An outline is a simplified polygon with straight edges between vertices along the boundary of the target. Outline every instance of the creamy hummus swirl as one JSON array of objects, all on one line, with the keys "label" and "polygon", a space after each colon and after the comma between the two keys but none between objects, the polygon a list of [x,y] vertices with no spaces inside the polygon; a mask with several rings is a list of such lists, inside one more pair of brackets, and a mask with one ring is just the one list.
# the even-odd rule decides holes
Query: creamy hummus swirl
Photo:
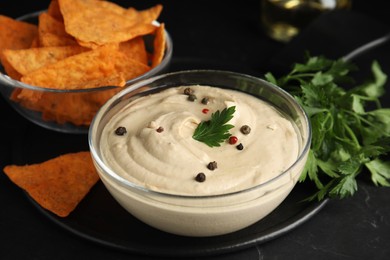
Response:
[{"label": "creamy hummus swirl", "polygon": [[[100,143],[103,161],[117,174],[130,181],[152,190],[173,194],[194,195],[211,195],[227,193],[252,187],[273,178],[292,165],[298,157],[299,145],[297,134],[292,123],[271,105],[257,98],[241,92],[208,86],[190,86],[198,98],[194,102],[188,101],[188,95],[183,94],[186,87],[169,88],[161,92],[136,99],[125,106],[112,117],[103,130]],[[220,147],[211,147],[192,138],[194,132],[199,123],[210,119],[212,113],[232,106],[236,107],[233,119],[228,122],[235,126],[229,132],[238,138],[237,144],[233,145],[228,142],[222,143]],[[206,176],[205,182],[197,182],[194,177],[201,172]],[[250,134],[243,134],[240,130],[242,125],[248,125],[251,129]],[[119,127],[125,127],[127,132],[123,135],[116,135],[115,130]],[[207,168],[208,163],[216,161],[218,167],[213,170]],[[209,98],[209,103],[203,105],[201,101],[205,97]],[[242,151],[235,148],[240,142],[243,146]]]}]

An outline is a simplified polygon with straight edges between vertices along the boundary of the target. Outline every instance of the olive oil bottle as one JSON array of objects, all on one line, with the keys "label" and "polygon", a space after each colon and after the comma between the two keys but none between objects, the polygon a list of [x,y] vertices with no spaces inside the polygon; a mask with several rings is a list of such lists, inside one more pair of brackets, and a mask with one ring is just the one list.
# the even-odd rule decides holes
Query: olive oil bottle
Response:
[{"label": "olive oil bottle", "polygon": [[352,0],[262,0],[261,13],[262,24],[265,31],[270,37],[278,41],[287,42],[297,34],[303,28],[322,13],[337,9],[350,9]]}]

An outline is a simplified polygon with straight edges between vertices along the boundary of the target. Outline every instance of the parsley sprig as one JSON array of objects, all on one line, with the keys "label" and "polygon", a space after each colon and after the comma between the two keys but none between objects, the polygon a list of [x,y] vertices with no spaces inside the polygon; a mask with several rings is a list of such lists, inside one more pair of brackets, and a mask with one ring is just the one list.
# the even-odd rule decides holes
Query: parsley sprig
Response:
[{"label": "parsley sprig", "polygon": [[364,83],[358,85],[355,80],[350,74],[358,69],[356,65],[351,62],[342,59],[334,60],[328,59],[322,56],[307,57],[305,63],[296,63],[290,72],[278,78],[270,73],[265,74],[265,79],[289,91],[303,107],[310,119],[312,127],[312,141],[307,163],[300,178],[301,182],[311,180],[314,184],[318,191],[309,198],[321,200],[327,197],[342,199],[353,195],[358,190],[358,184],[356,179],[359,174],[370,174],[371,181],[376,185],[390,187],[390,162],[384,159],[384,155],[390,151],[390,109],[381,107],[380,97],[386,92],[384,88],[387,78],[377,61],[373,61],[371,67],[372,77]]},{"label": "parsley sprig", "polygon": [[234,126],[230,124],[227,124],[233,117],[235,110],[235,106],[232,106],[221,111],[218,110],[211,115],[211,119],[207,121],[202,121],[197,127],[194,132],[193,137],[196,140],[202,142],[211,147],[216,147],[220,146],[222,142],[223,142],[231,136],[229,132]]}]

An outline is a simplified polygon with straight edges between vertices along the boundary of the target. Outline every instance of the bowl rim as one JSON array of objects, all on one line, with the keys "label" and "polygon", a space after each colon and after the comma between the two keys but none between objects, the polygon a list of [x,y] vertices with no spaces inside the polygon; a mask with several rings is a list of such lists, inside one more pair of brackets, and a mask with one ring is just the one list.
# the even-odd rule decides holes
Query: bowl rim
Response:
[{"label": "bowl rim", "polygon": [[[60,89],[51,87],[47,88],[26,84],[20,81],[13,79],[5,73],[0,72],[0,83],[4,83],[11,87],[15,87],[45,92],[64,93],[82,93],[99,91],[117,88],[123,88],[132,84],[136,82],[150,77],[158,73],[166,68],[169,64],[172,58],[173,50],[173,44],[172,39],[168,31],[164,28],[166,39],[166,44],[165,53],[163,58],[161,62],[155,67],[151,69],[145,73],[135,78],[126,81],[125,87],[111,86],[106,86],[98,87],[83,89]],[[45,9],[25,14],[14,19],[16,20],[23,21],[29,19],[36,18],[43,12],[48,11]],[[158,26],[161,24],[157,21],[153,21],[153,24]],[[4,67],[0,63],[0,65],[3,69]]]},{"label": "bowl rim", "polygon": [[[114,95],[101,107],[94,117],[90,125],[88,133],[88,143],[91,155],[95,163],[104,171],[104,175],[108,177],[121,186],[125,188],[132,188],[153,195],[173,198],[188,199],[205,199],[227,197],[252,191],[266,186],[282,178],[301,162],[309,151],[311,144],[312,131],[309,117],[303,108],[295,99],[291,94],[274,84],[260,78],[246,74],[225,70],[201,69],[190,69],[161,74],[135,83]],[[150,83],[157,80],[177,75],[187,74],[190,73],[195,73],[228,74],[243,77],[260,82],[262,84],[268,85],[267,87],[275,89],[279,94],[290,100],[297,109],[298,112],[303,115],[303,120],[305,124],[305,131],[307,134],[307,138],[306,142],[302,144],[302,149],[294,163],[284,170],[284,171],[263,183],[244,189],[237,191],[219,194],[205,195],[194,195],[176,194],[152,190],[132,182],[118,175],[105,164],[97,151],[98,147],[95,147],[95,133],[100,122],[106,112],[110,110],[111,105],[130,92]]]}]

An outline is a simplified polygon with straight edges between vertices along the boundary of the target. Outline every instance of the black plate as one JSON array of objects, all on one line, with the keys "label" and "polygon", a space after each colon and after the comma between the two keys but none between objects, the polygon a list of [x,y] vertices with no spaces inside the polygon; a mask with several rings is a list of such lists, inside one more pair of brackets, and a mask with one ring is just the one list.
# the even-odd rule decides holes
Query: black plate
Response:
[{"label": "black plate", "polygon": [[[86,197],[68,217],[61,218],[42,208],[32,199],[27,195],[29,199],[43,215],[66,230],[81,237],[99,244],[120,250],[145,255],[178,257],[183,256],[200,256],[221,254],[242,249],[274,239],[292,230],[302,224],[320,211],[327,201],[317,202],[304,202],[302,201],[314,192],[307,184],[298,184],[284,202],[274,211],[262,220],[245,229],[227,235],[205,238],[195,238],[178,236],[166,233],[153,228],[139,221],[124,210],[112,197],[101,182],[98,182]],[[87,136],[82,134],[64,134],[43,129],[32,124],[24,133],[23,140],[16,144],[17,150],[15,160],[16,164],[34,163],[44,161],[64,153],[88,150]],[[250,69],[243,67],[215,62],[207,62],[191,59],[177,59],[172,62],[171,71],[190,69],[220,69],[237,71],[255,75]],[[39,153],[36,152],[35,148],[39,146]]]},{"label": "black plate", "polygon": [[102,183],[98,182],[88,195],[68,217],[60,218],[42,208],[28,196],[31,202],[48,218],[65,229],[79,236],[102,245],[133,253],[146,255],[175,257],[186,256],[202,256],[226,253],[242,249],[272,240],[294,229],[312,217],[325,205],[327,201],[306,203],[301,202],[310,194],[311,189],[302,184],[298,184],[284,202],[273,212],[262,220],[245,229],[226,235],[204,238],[183,237],[166,233],[153,228],[139,221],[124,210],[110,195]]}]

